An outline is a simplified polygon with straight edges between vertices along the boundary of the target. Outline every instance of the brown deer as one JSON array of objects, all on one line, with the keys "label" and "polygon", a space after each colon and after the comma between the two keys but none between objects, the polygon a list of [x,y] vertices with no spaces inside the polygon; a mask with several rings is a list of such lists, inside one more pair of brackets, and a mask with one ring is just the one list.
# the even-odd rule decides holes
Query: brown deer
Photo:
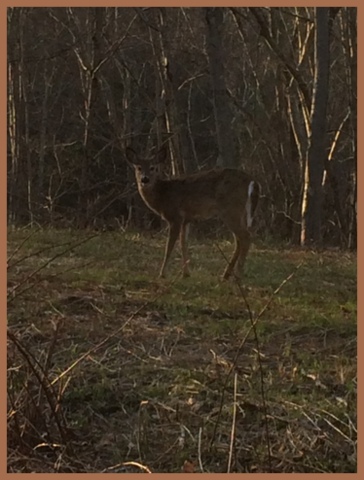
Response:
[{"label": "brown deer", "polygon": [[223,274],[223,279],[227,279],[234,271],[238,275],[244,264],[251,242],[251,236],[250,229],[259,198],[260,188],[259,184],[243,171],[229,168],[218,168],[193,174],[169,179],[163,178],[161,168],[166,156],[166,149],[161,150],[151,159],[139,158],[131,148],[126,148],[126,157],[134,167],[138,190],[146,205],[165,220],[169,227],[169,235],[166,245],[164,257],[159,276],[163,278],[166,266],[179,235],[183,264],[183,277],[189,276],[187,245],[188,224],[193,220],[206,219],[213,217],[219,217],[233,234],[235,239],[235,250]]}]

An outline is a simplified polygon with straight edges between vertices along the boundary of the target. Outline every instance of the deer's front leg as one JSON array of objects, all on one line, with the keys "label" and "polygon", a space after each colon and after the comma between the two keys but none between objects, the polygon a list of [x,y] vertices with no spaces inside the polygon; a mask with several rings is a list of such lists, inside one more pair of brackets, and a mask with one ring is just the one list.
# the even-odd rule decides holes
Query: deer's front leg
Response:
[{"label": "deer's front leg", "polygon": [[180,234],[180,243],[182,255],[182,259],[183,265],[182,264],[183,277],[188,277],[190,276],[188,254],[187,241],[189,226],[188,224],[184,222],[181,227]]},{"label": "deer's front leg", "polygon": [[164,258],[160,272],[159,276],[164,278],[166,266],[172,252],[180,231],[181,226],[179,222],[177,223],[178,222],[174,223],[169,223],[169,232],[168,239],[166,245]]}]

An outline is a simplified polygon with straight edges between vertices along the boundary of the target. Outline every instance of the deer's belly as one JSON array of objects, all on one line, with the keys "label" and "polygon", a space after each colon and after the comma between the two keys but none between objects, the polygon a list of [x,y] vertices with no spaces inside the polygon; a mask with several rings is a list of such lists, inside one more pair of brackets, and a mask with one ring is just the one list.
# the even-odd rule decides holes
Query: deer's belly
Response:
[{"label": "deer's belly", "polygon": [[218,215],[219,211],[214,204],[204,203],[202,202],[199,204],[190,205],[181,209],[182,216],[188,221],[197,220],[205,220],[209,219]]}]

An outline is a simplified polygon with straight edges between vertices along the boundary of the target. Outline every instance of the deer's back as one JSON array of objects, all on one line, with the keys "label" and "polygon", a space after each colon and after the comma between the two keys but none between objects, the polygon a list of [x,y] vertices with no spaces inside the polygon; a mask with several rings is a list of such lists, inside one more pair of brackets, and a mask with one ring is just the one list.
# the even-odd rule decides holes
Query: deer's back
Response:
[{"label": "deer's back", "polygon": [[247,196],[248,186],[252,178],[244,172],[240,170],[224,168],[218,168],[212,170],[199,172],[188,176],[169,179],[158,179],[151,188],[147,186],[140,192],[149,207],[168,221],[172,220],[177,217],[190,221],[197,218],[205,219],[220,215],[234,208],[243,210]]}]

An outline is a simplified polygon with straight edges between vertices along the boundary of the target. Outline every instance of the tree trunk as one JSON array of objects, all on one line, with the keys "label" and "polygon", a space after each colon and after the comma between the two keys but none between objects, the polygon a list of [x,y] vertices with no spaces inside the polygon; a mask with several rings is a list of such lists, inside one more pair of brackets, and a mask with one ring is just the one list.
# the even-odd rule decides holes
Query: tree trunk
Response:
[{"label": "tree trunk", "polygon": [[9,206],[10,212],[9,221],[14,222],[27,223],[32,220],[32,174],[29,139],[29,122],[27,98],[27,72],[24,66],[24,51],[25,47],[24,34],[24,26],[27,20],[26,15],[26,10],[22,8],[12,10],[9,20],[9,30],[14,36],[16,40],[15,45],[15,51],[12,58],[9,59],[8,78],[8,107],[9,117],[8,126],[11,162],[9,184]]},{"label": "tree trunk", "polygon": [[222,7],[212,8],[208,7],[205,11],[206,15],[207,28],[207,49],[209,60],[211,78],[213,94],[213,104],[215,120],[218,149],[218,158],[216,162],[218,166],[233,167],[238,167],[238,159],[233,131],[233,122],[234,118],[231,106],[230,98],[228,94],[225,79],[223,56],[222,36],[223,20],[224,11]]},{"label": "tree trunk", "polygon": [[315,13],[316,26],[315,37],[315,73],[313,99],[311,111],[311,132],[308,151],[304,182],[304,193],[302,205],[301,245],[315,244],[319,244],[321,239],[322,203],[323,197],[322,182],[325,164],[326,148],[326,114],[328,98],[329,74],[329,8],[317,7]]},{"label": "tree trunk", "polygon": [[349,215],[349,236],[348,247],[351,249],[357,249],[357,8],[348,8],[348,22],[349,28],[348,36],[350,57],[348,55],[348,62],[350,66],[350,73],[348,85],[350,93],[349,106],[351,113],[352,141],[352,145],[354,164],[354,170],[352,174],[352,188],[351,203]]}]

